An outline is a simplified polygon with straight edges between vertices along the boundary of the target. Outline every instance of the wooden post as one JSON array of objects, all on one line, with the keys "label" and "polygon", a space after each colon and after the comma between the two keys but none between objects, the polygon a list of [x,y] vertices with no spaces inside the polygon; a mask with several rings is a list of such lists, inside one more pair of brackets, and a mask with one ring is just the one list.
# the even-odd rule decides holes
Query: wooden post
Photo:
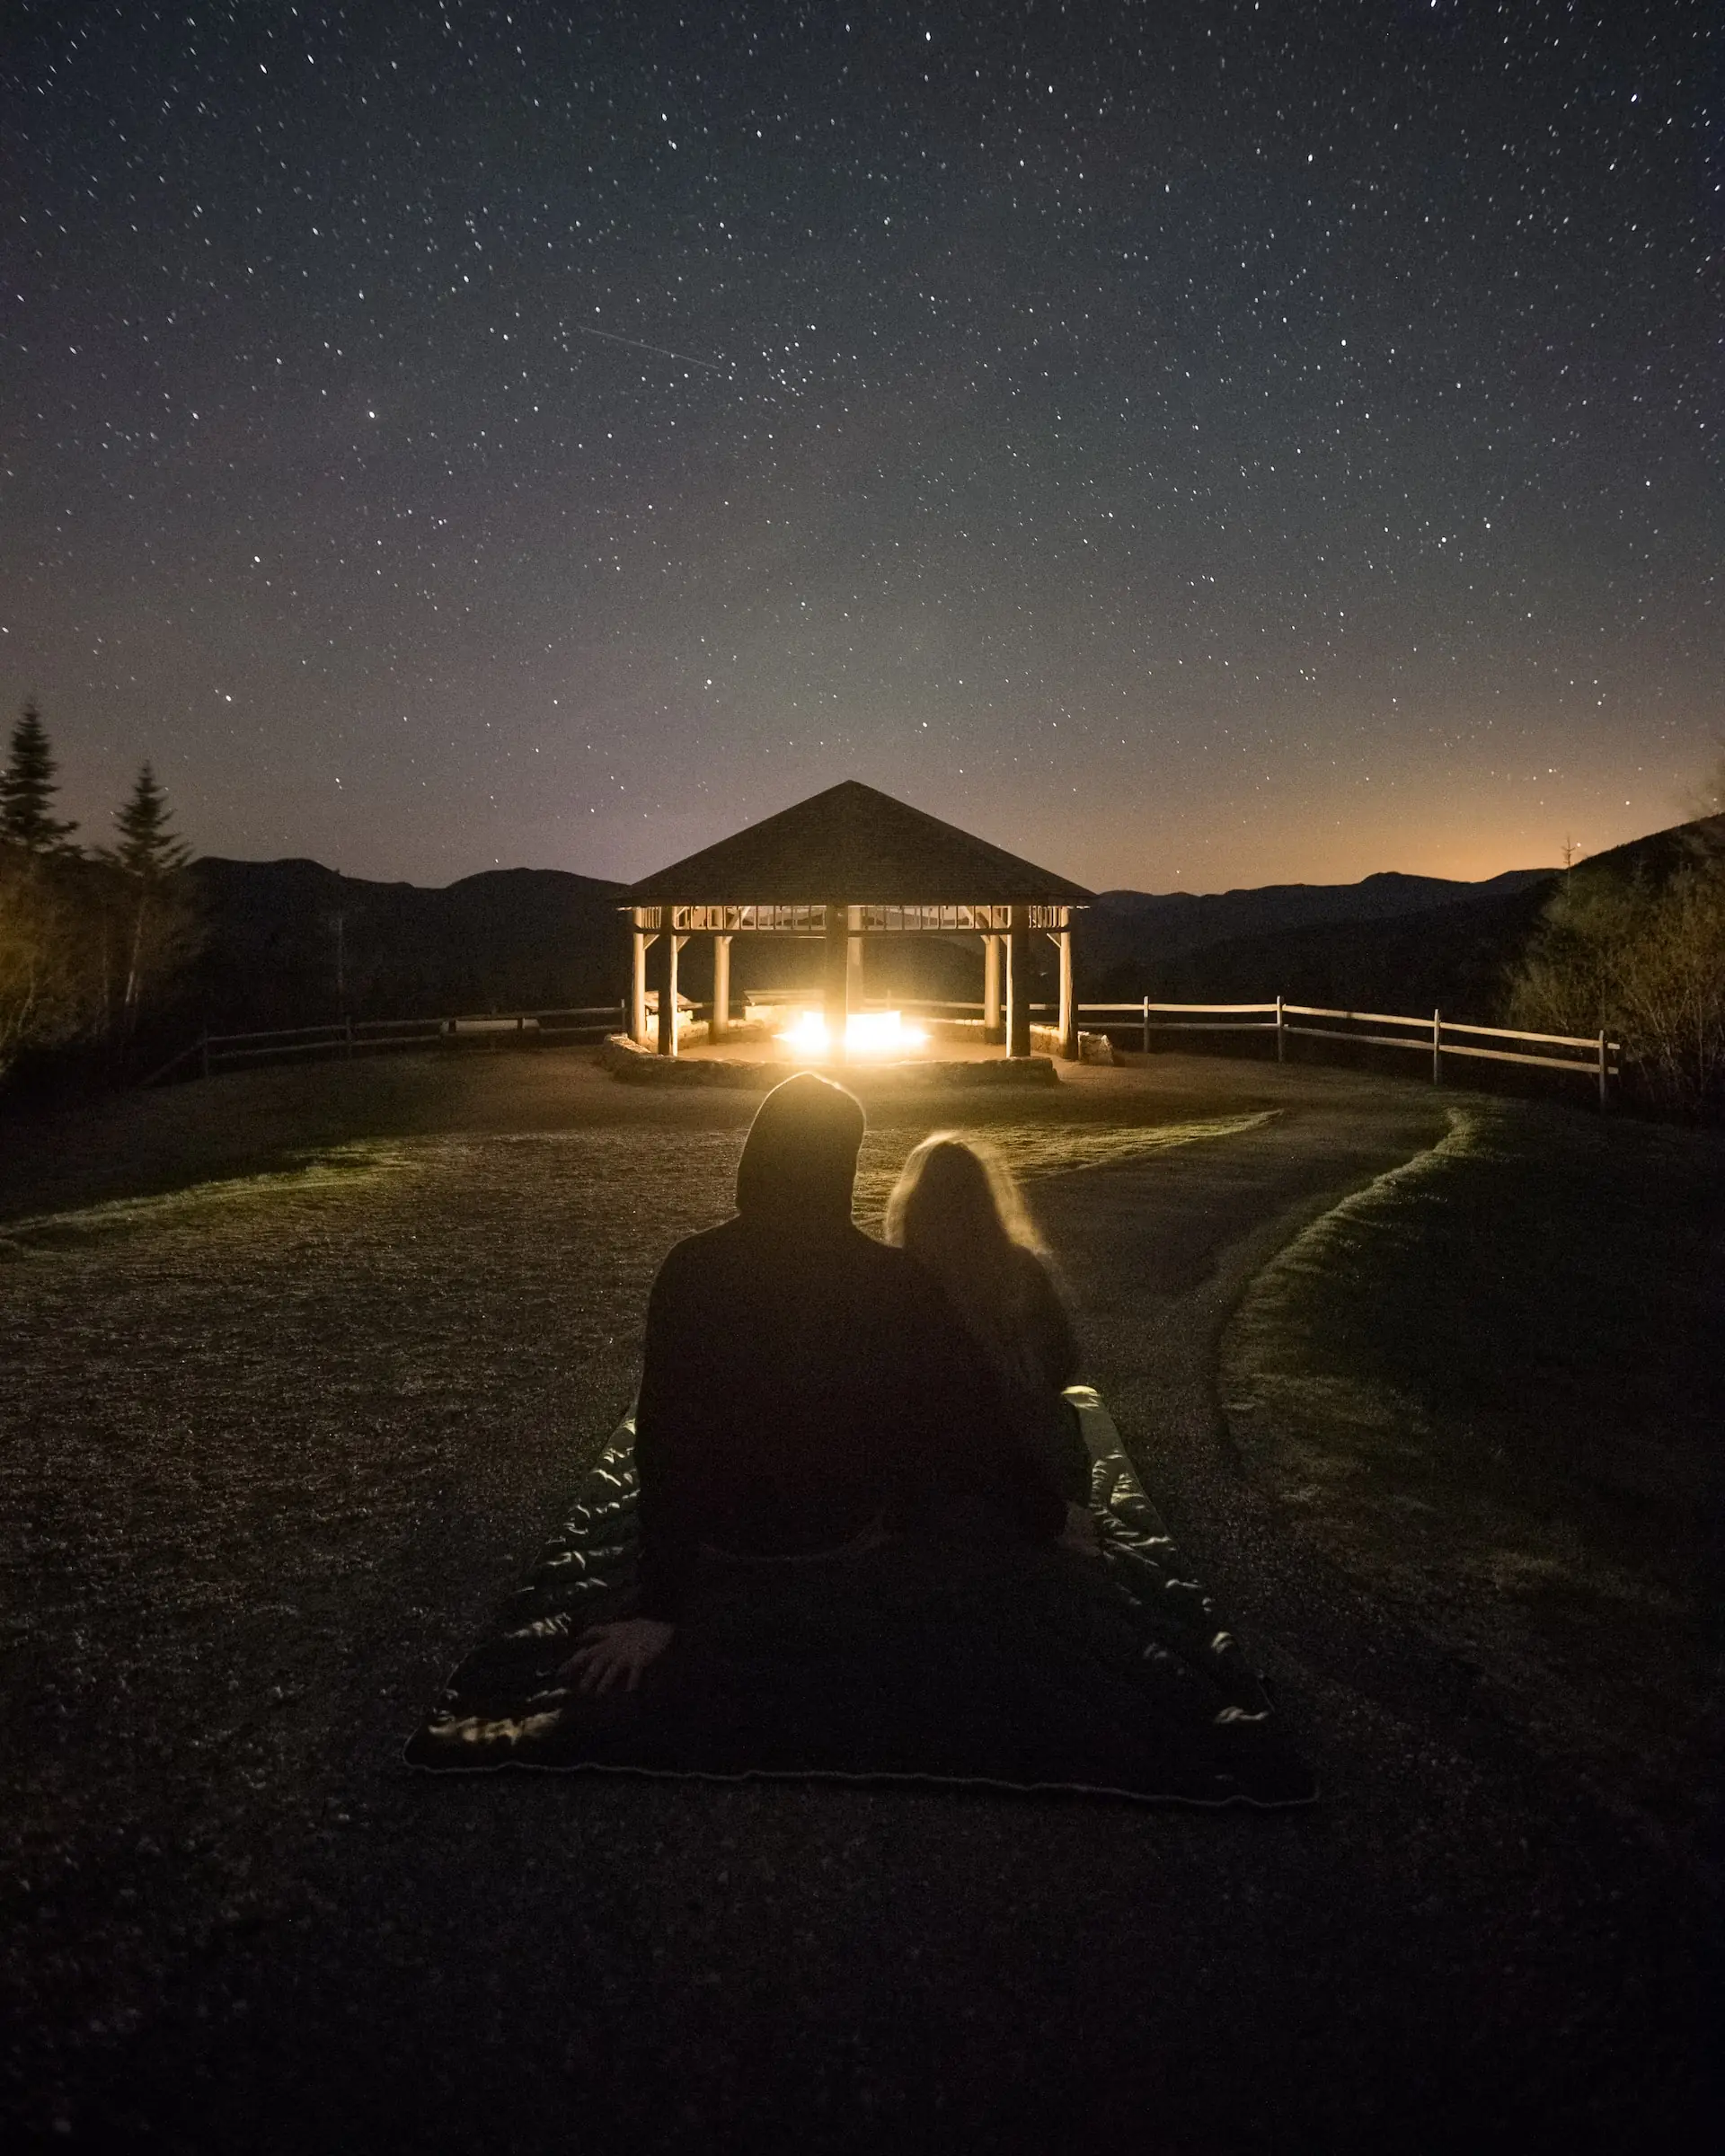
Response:
[{"label": "wooden post", "polygon": [[716,933],[713,939],[712,1000],[709,1038],[714,1041],[722,1040],[728,1034],[730,1013],[730,935]]},{"label": "wooden post", "polygon": [[636,923],[632,932],[632,966],[631,995],[627,1021],[628,1036],[639,1046],[648,1046],[647,1007],[647,950],[656,939],[639,925],[641,909],[637,909]]},{"label": "wooden post", "polygon": [[1079,1051],[1076,1004],[1075,1001],[1071,929],[1067,926],[1062,928],[1056,938],[1058,950],[1059,972],[1058,1024],[1061,1056],[1066,1060],[1076,1060]]},{"label": "wooden post", "polygon": [[668,923],[655,940],[660,954],[656,967],[658,1000],[656,1047],[659,1056],[674,1057],[677,1053],[677,959],[678,938],[671,932]]},{"label": "wooden post", "polygon": [[1150,1013],[1150,1000],[1146,995],[1143,1000],[1141,1052],[1147,1056],[1150,1051],[1151,1023]]},{"label": "wooden post", "polygon": [[1439,1010],[1434,1009],[1432,1024],[1432,1083],[1436,1086],[1442,1083],[1441,1061],[1441,1021]]},{"label": "wooden post", "polygon": [[1013,902],[1009,910],[1006,978],[1007,1005],[1006,1041],[1008,1058],[1025,1058],[1031,1055],[1031,1003],[1029,908],[1025,903]]},{"label": "wooden post", "polygon": [[1602,1113],[1608,1109],[1608,1045],[1606,1033],[1602,1030],[1597,1038],[1597,1069],[1598,1105]]},{"label": "wooden post", "polygon": [[864,1003],[864,964],[863,909],[860,905],[847,907],[846,1012],[862,1011]]},{"label": "wooden post", "polygon": [[1276,1002],[1276,1050],[1278,1063],[1285,1061],[1285,1046],[1286,1031],[1283,997],[1278,994]]},{"label": "wooden post", "polygon": [[849,982],[849,906],[844,901],[829,900],[825,903],[825,937],[823,959],[823,1014],[831,1061],[841,1062],[845,1059]]},{"label": "wooden post", "polygon": [[984,986],[983,1036],[986,1043],[997,1044],[1004,1040],[1002,997],[1001,938],[993,932],[984,935]]}]

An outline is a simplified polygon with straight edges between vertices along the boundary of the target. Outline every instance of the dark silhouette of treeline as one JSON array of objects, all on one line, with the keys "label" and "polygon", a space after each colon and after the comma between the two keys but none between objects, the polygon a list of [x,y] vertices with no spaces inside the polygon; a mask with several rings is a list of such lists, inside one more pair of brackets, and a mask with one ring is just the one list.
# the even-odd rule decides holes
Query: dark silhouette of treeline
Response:
[{"label": "dark silhouette of treeline", "polygon": [[423,1017],[557,1009],[615,1001],[622,991],[624,941],[614,883],[562,871],[520,869],[484,872],[440,888],[349,878],[307,859],[258,862],[205,857],[190,869],[206,928],[206,942],[188,983],[182,1010],[218,1031],[317,1025],[342,1018]]}]

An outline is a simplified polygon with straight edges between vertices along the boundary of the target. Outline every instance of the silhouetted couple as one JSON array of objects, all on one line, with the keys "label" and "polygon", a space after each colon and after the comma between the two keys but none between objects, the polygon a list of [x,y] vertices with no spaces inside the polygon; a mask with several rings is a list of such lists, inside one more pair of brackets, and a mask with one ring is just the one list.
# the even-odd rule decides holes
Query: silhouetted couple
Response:
[{"label": "silhouetted couple", "polygon": [[806,1073],[775,1088],[754,1118],[739,1170],[736,1217],[677,1244],[660,1268],[650,1299],[636,1436],[641,1568],[635,1613],[585,1633],[564,1672],[586,1693],[635,1687],[682,1625],[696,1631],[708,1611],[750,1583],[792,1579],[818,1613],[826,1579],[854,1588],[859,1571],[882,1573],[942,1547],[1096,1550],[1084,1447],[1060,1391],[1077,1374],[1075,1334],[1008,1177],[956,1139],[931,1138],[913,1153],[889,1205],[885,1244],[852,1222],[853,1187],[865,1120],[859,1102],[841,1087]]}]

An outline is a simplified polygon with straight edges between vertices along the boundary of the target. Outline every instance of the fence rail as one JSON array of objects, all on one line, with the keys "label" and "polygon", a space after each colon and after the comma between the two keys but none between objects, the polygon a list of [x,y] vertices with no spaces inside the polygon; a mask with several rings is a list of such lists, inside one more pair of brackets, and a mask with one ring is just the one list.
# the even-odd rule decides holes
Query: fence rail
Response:
[{"label": "fence rail", "polygon": [[304,1056],[337,1057],[482,1039],[562,1043],[595,1038],[620,1029],[625,1019],[624,1006],[615,1003],[599,1006],[575,1006],[528,1012],[386,1020],[342,1020],[317,1026],[217,1034],[206,1031],[138,1082],[143,1088],[161,1083],[195,1065],[200,1077],[259,1061]]},{"label": "fence rail", "polygon": [[[1410,1050],[1430,1055],[1432,1083],[1442,1083],[1444,1059],[1455,1056],[1519,1065],[1588,1077],[1597,1084],[1600,1107],[1608,1105],[1610,1083],[1621,1074],[1621,1045],[1603,1033],[1589,1037],[1562,1036],[1447,1020],[1436,1009],[1429,1018],[1294,1004],[1279,997],[1267,1003],[1216,1004],[1163,1003],[1143,997],[1135,1003],[1081,1003],[1078,1016],[1101,1019],[1103,1031],[1126,1030],[1136,1019],[1143,1052],[1149,1053],[1154,1033],[1174,1031],[1274,1032],[1278,1062],[1285,1059],[1285,1042],[1289,1036],[1338,1043]],[[1579,1052],[1553,1055],[1480,1046],[1454,1038],[1458,1035],[1483,1037]],[[1393,1035],[1347,1029],[1362,1026],[1392,1026],[1409,1029]],[[1289,1023],[1293,1017],[1331,1021],[1319,1026]]]}]

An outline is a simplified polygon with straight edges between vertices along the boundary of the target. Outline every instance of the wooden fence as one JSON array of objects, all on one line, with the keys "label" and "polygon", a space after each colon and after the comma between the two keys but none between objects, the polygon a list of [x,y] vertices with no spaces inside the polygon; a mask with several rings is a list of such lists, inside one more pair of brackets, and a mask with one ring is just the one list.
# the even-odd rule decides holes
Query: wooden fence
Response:
[{"label": "wooden fence", "polygon": [[[1441,1084],[1446,1057],[1473,1058],[1579,1075],[1596,1083],[1600,1107],[1608,1105],[1610,1083],[1620,1074],[1621,1045],[1602,1032],[1594,1037],[1567,1037],[1446,1020],[1437,1009],[1428,1018],[1301,1005],[1278,998],[1269,1003],[1226,1004],[1171,1003],[1143,998],[1137,1002],[1080,1005],[1080,1016],[1101,1019],[1102,1031],[1136,1031],[1143,1052],[1149,1053],[1155,1034],[1172,1031],[1274,1032],[1278,1061],[1284,1060],[1288,1037],[1412,1051],[1430,1057],[1431,1082]],[[1479,1045],[1485,1040],[1536,1045],[1535,1049]],[[1394,1033],[1358,1029],[1399,1028]]]},{"label": "wooden fence", "polygon": [[[1124,1033],[1146,1055],[1159,1033],[1169,1032],[1273,1033],[1278,1061],[1284,1061],[1288,1037],[1411,1050],[1431,1057],[1432,1083],[1442,1083],[1444,1060],[1458,1056],[1582,1075],[1596,1083],[1601,1106],[1607,1105],[1610,1083],[1620,1075],[1621,1045],[1602,1034],[1592,1037],[1557,1036],[1445,1020],[1438,1010],[1427,1018],[1300,1005],[1279,999],[1265,1003],[1203,1004],[1163,1003],[1144,998],[1128,1002],[1081,1003],[1076,1006],[1080,1026],[1116,1038]],[[981,1003],[907,998],[904,1009],[933,1015],[982,1015]],[[1537,1045],[1535,1051],[1477,1045],[1486,1038]],[[1053,1003],[1032,1003],[1031,1017],[1047,1021],[1057,1013]],[[1356,1029],[1362,1027],[1402,1029],[1393,1034]]]},{"label": "wooden fence", "polygon": [[225,1034],[205,1032],[139,1082],[147,1087],[176,1077],[202,1076],[257,1063],[305,1057],[338,1058],[401,1049],[455,1047],[484,1041],[498,1047],[573,1043],[596,1039],[619,1029],[626,1020],[623,1004],[610,1004],[527,1012],[438,1018],[362,1021],[346,1019],[320,1026]]},{"label": "wooden fence", "polygon": [[[1602,1109],[1620,1072],[1621,1045],[1606,1037],[1565,1037],[1446,1020],[1435,1010],[1429,1019],[1296,1004],[1278,998],[1266,1003],[1206,1004],[1137,1001],[1079,1003],[1078,1021],[1112,1037],[1128,1033],[1146,1054],[1157,1035],[1172,1032],[1274,1033],[1277,1060],[1284,1061],[1288,1037],[1415,1052],[1430,1057],[1431,1082],[1441,1084],[1446,1058],[1474,1058],[1584,1077],[1595,1082]],[[615,1003],[531,1012],[404,1020],[340,1021],[324,1026],[227,1034],[204,1033],[139,1082],[144,1086],[274,1060],[327,1057],[485,1042],[500,1047],[591,1041],[625,1028],[626,1006]],[[905,998],[904,1010],[933,1015],[984,1015],[982,1003]],[[1054,1004],[1032,1003],[1032,1017],[1053,1018]],[[1487,1039],[1535,1047],[1486,1047]]]}]

